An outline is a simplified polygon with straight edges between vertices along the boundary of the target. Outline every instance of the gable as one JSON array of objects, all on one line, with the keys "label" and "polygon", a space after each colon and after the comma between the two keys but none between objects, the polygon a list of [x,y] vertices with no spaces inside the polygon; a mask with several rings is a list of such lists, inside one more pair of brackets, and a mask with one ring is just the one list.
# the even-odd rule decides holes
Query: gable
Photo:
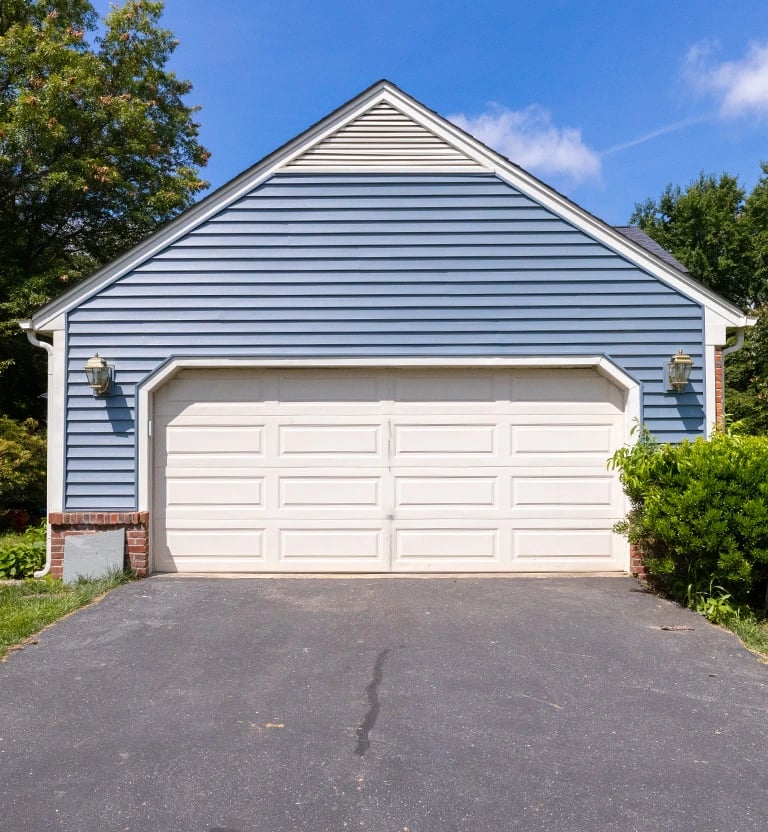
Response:
[{"label": "gable", "polygon": [[233,205],[276,174],[297,175],[302,173],[353,174],[394,172],[399,174],[442,173],[491,173],[546,210],[586,235],[594,242],[629,261],[659,281],[709,310],[720,327],[744,326],[752,322],[740,310],[654,254],[585,211],[531,175],[415,101],[389,82],[381,81],[229,183],[136,247],[39,311],[25,326],[32,330],[47,331],[55,320],[59,326],[62,316],[151,259]]}]

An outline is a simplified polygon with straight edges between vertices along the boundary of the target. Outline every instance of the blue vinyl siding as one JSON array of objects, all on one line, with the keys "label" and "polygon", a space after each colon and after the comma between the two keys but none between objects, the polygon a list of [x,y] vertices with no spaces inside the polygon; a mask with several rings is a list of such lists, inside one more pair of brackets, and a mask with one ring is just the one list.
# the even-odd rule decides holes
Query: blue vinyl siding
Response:
[{"label": "blue vinyl siding", "polygon": [[[296,357],[606,355],[643,385],[643,419],[661,439],[674,441],[703,432],[703,309],[490,174],[280,174],[68,313],[68,360],[66,508],[135,509],[135,386],[171,356]],[[86,385],[82,365],[95,350],[116,366],[116,389],[109,398],[93,398]],[[664,390],[664,364],[682,346],[696,362],[690,391],[677,397]]]}]

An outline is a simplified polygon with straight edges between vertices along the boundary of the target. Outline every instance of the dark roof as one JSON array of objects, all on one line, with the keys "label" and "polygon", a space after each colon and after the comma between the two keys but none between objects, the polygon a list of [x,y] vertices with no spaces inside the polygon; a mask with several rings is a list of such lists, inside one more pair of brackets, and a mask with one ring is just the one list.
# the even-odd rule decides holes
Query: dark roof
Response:
[{"label": "dark roof", "polygon": [[649,236],[640,228],[636,226],[616,226],[615,229],[629,239],[641,246],[667,263],[682,272],[688,274],[687,268],[670,253]]}]

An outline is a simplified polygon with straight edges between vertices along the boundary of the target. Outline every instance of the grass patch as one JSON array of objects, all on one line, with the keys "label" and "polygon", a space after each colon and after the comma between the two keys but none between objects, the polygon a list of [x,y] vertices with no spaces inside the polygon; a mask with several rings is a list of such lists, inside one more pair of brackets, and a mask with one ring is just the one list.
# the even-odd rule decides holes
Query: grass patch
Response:
[{"label": "grass patch", "polygon": [[75,583],[67,584],[50,579],[30,579],[13,583],[0,584],[0,658],[6,655],[10,649],[57,620],[92,601],[99,596],[133,579],[128,573],[117,573],[104,578],[92,580],[82,579]]},{"label": "grass patch", "polygon": [[725,626],[736,634],[747,648],[768,658],[768,619],[757,619],[753,617],[731,617],[724,622]]}]

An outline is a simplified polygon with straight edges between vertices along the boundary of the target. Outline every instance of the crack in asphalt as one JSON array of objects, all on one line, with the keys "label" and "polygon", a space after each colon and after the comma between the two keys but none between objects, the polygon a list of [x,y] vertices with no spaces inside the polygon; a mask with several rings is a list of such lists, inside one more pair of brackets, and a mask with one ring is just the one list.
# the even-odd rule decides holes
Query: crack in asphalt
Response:
[{"label": "crack in asphalt", "polygon": [[365,690],[369,707],[360,725],[356,731],[358,739],[354,753],[361,757],[369,750],[371,743],[368,735],[376,723],[380,710],[380,703],[378,693],[379,687],[383,679],[383,667],[390,650],[386,649],[379,653],[374,664],[372,678]]}]

